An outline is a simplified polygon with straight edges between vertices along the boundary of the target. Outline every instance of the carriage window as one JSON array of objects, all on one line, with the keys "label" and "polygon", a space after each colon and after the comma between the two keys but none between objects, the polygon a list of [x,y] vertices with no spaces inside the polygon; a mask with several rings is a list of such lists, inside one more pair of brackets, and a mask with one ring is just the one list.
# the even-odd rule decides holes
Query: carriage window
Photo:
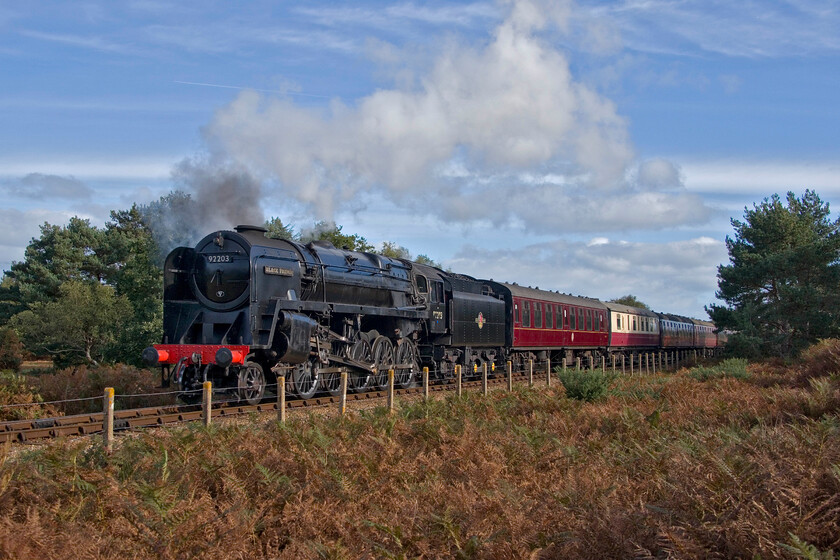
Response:
[{"label": "carriage window", "polygon": [[578,330],[584,330],[585,326],[584,319],[584,311],[582,308],[578,308]]},{"label": "carriage window", "polygon": [[550,303],[546,305],[545,328],[549,329],[553,328],[553,307]]},{"label": "carriage window", "polygon": [[535,303],[534,316],[535,314],[535,328],[543,328],[542,315],[542,303]]},{"label": "carriage window", "polygon": [[594,326],[595,326],[594,330],[597,331],[601,331],[600,322],[601,316],[600,318],[600,313],[596,312],[594,314]]},{"label": "carriage window", "polygon": [[575,308],[571,308],[570,313],[570,329],[572,330],[576,330],[577,326],[576,316],[576,312]]},{"label": "carriage window", "polygon": [[526,327],[531,327],[530,308],[530,302],[526,301],[524,302],[523,319],[522,325]]},{"label": "carriage window", "polygon": [[423,276],[417,274],[416,280],[418,292],[423,293],[428,293],[427,279]]},{"label": "carriage window", "polygon": [[517,322],[521,323],[521,318],[519,304],[520,303],[516,302],[514,304],[514,321]]},{"label": "carriage window", "polygon": [[586,311],[586,330],[589,331],[593,330],[592,327],[592,311],[588,309]]},{"label": "carriage window", "polygon": [[569,311],[568,307],[563,307],[563,324],[564,328],[568,330],[569,328]]},{"label": "carriage window", "polygon": [[620,330],[621,328],[621,317],[620,315],[616,315],[616,329]]},{"label": "carriage window", "polygon": [[632,329],[634,331],[638,330],[637,329],[637,319],[634,315],[632,323],[633,324]]}]

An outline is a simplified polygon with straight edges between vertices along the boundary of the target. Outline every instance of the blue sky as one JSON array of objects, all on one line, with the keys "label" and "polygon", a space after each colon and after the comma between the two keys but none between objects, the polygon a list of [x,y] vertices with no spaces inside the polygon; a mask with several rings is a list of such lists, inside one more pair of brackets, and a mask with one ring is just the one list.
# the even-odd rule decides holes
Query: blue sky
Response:
[{"label": "blue sky", "polygon": [[8,269],[43,222],[64,223],[75,214],[102,225],[111,211],[154,200],[175,188],[192,189],[205,202],[207,230],[278,215],[302,230],[318,219],[332,220],[378,244],[388,239],[464,273],[603,298],[633,293],[657,309],[699,316],[714,298],[716,266],[727,259],[723,241],[745,206],[772,194],[814,188],[835,210],[840,202],[840,9],[836,2],[811,0],[730,2],[683,0],[444,2],[247,2],[44,2],[0,3],[0,267]]}]

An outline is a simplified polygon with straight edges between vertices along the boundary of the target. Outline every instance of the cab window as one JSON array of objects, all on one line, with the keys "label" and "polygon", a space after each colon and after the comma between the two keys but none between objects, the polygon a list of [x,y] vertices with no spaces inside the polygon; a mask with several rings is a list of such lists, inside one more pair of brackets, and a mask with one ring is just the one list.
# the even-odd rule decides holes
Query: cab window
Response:
[{"label": "cab window", "polygon": [[424,294],[428,293],[428,286],[426,277],[420,275],[416,275],[416,281],[418,292]]},{"label": "cab window", "polygon": [[444,303],[443,283],[439,281],[432,281],[432,289],[431,298],[432,302],[439,303]]}]

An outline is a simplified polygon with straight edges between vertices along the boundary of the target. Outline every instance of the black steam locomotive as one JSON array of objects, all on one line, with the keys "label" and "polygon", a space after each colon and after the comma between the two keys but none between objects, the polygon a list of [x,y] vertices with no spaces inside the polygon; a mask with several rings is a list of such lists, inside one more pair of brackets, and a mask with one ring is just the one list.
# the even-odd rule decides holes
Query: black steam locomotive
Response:
[{"label": "black steam locomotive", "polygon": [[203,238],[194,248],[178,247],[167,256],[164,272],[164,343],[145,349],[144,358],[149,365],[162,365],[163,384],[175,383],[187,400],[208,379],[217,387],[227,388],[251,404],[261,400],[267,385],[275,383],[278,372],[285,372],[289,390],[306,399],[321,391],[337,393],[341,371],[347,370],[349,389],[359,391],[387,386],[389,368],[395,370],[395,386],[406,387],[416,383],[422,366],[429,366],[434,379],[452,376],[456,362],[469,371],[486,362],[495,365],[506,358],[506,306],[503,295],[496,292],[493,284],[406,260],[337,248],[320,240],[305,245],[291,241],[267,238],[263,227],[239,226],[233,231],[220,231]]}]

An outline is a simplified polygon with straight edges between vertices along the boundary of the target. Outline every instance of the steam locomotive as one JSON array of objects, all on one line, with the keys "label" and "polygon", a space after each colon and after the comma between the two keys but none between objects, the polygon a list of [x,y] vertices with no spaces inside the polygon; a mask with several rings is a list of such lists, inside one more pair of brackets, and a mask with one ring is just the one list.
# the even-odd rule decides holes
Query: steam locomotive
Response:
[{"label": "steam locomotive", "polygon": [[282,370],[291,393],[307,399],[319,392],[338,393],[341,371],[348,371],[348,390],[359,391],[386,387],[388,369],[395,372],[395,386],[408,387],[417,382],[422,367],[429,367],[433,381],[452,378],[456,364],[469,374],[486,364],[493,369],[510,359],[518,365],[532,359],[606,355],[655,348],[717,347],[718,343],[713,324],[585,298],[475,278],[406,260],[334,247],[330,242],[316,241],[307,244],[266,237],[264,228],[245,225],[208,235],[194,247],[176,247],[164,262],[164,341],[143,351],[143,360],[151,366],[161,366],[163,386],[174,383],[189,401],[207,379],[252,404],[257,403]]}]

